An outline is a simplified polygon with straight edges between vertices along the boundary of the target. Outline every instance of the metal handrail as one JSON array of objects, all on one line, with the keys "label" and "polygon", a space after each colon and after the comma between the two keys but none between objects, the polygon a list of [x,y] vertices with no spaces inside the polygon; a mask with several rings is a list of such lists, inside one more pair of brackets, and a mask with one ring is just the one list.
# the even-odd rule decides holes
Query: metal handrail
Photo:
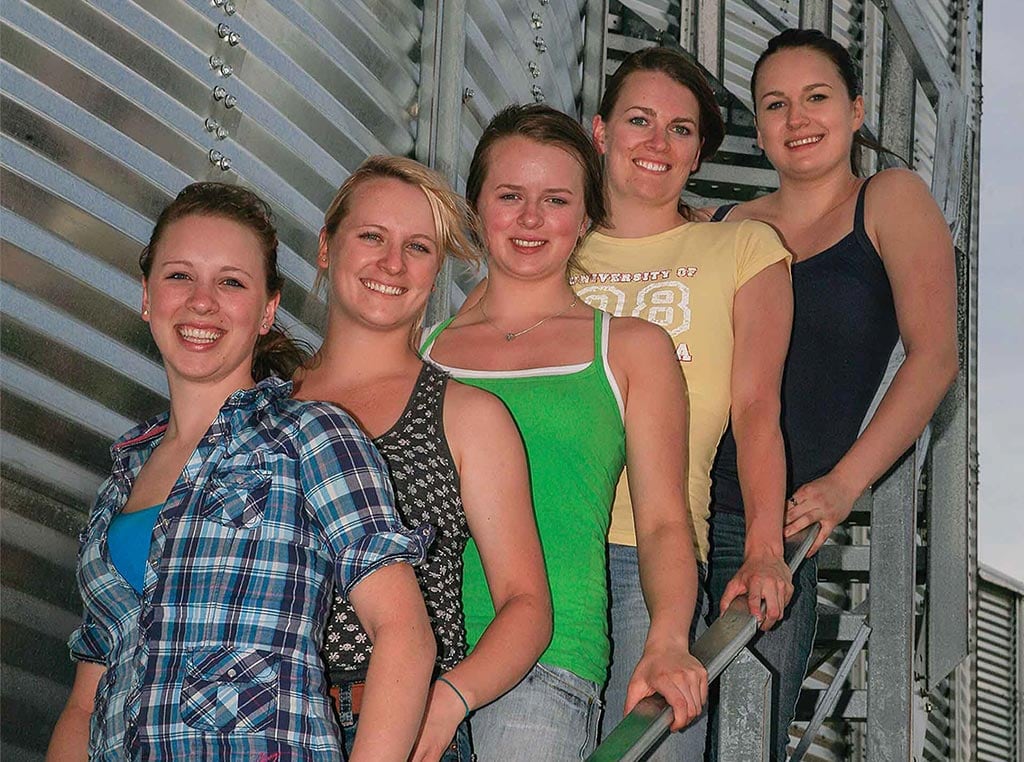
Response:
[{"label": "metal handrail", "polygon": [[[640,701],[588,758],[588,762],[634,762],[641,759],[668,734],[672,719],[672,709],[659,694],[655,694]],[[735,599],[728,608],[693,644],[691,652],[707,670],[709,683],[716,679],[757,633],[758,619],[750,614],[745,595]],[[790,570],[794,573],[805,558],[820,530],[820,524],[814,523],[785,543],[785,556]]]}]

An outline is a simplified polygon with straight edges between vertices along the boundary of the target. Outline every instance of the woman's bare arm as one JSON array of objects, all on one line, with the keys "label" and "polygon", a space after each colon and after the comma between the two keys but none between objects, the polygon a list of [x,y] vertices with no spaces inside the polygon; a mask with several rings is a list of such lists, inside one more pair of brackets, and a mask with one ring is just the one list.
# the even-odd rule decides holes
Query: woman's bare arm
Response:
[{"label": "woman's bare arm", "polygon": [[[453,382],[447,388],[444,413],[445,430],[460,473],[461,495],[469,526],[481,558],[496,614],[470,655],[444,676],[462,695],[471,710],[490,702],[512,688],[531,668],[550,641],[552,626],[551,602],[533,510],[525,454],[518,430],[501,401],[487,392]],[[449,742],[467,709],[452,688],[442,683],[435,683],[413,760],[436,760]]]},{"label": "woman's bare arm", "polygon": [[46,755],[46,762],[85,762],[88,758],[89,729],[98,685],[106,670],[105,665],[89,662],[78,662],[76,670],[76,675],[68,701],[55,726]]},{"label": "woman's bare arm", "polygon": [[406,563],[397,563],[374,571],[352,588],[350,600],[357,615],[373,644],[357,733],[351,757],[351,761],[405,762],[416,738],[422,718],[436,653],[436,644],[419,587],[412,567]]},{"label": "woman's bare arm", "polygon": [[782,372],[792,327],[793,299],[791,280],[786,262],[777,262],[762,270],[739,288],[734,301],[734,344],[731,386],[731,418],[737,450],[737,463],[746,521],[746,534],[743,564],[725,587],[720,610],[725,611],[736,596],[746,595],[750,613],[760,619],[762,602],[765,608],[762,629],[768,630],[781,618],[793,591],[791,575],[783,556],[783,534],[786,482],[785,452],[780,425],[780,396]]},{"label": "woman's bare arm", "polygon": [[624,398],[627,453],[627,472],[635,525],[641,585],[651,622],[643,653],[627,688],[626,713],[642,698],[657,691],[674,709],[673,729],[679,729],[697,716],[707,698],[707,672],[689,652],[689,631],[697,596],[698,581],[687,489],[687,412],[685,384],[669,337],[662,328],[635,318],[618,318],[611,321],[610,361]]}]

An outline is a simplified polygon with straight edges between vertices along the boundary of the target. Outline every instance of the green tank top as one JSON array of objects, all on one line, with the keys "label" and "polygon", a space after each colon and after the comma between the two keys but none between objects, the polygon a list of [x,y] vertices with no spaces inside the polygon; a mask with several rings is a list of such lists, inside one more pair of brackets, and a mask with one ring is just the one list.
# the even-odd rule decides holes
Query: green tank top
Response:
[{"label": "green tank top", "polygon": [[[595,310],[594,331],[594,360],[586,364],[508,371],[481,371],[443,366],[430,358],[429,348],[452,319],[444,322],[431,332],[420,349],[424,356],[464,383],[487,390],[505,402],[522,435],[527,455],[535,513],[551,590],[554,618],[553,639],[538,661],[563,668],[600,685],[605,681],[610,651],[607,620],[606,541],[615,489],[625,461],[625,436],[621,400],[607,360],[609,314]],[[464,554],[463,600],[469,646],[473,648],[495,614],[476,545],[470,539]]]}]

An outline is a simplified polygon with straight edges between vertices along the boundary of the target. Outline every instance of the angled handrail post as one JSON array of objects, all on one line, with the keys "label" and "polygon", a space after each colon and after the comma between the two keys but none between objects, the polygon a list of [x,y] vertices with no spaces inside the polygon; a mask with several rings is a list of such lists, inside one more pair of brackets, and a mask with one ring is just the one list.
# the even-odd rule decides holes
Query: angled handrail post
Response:
[{"label": "angled handrail post", "polygon": [[[667,735],[671,724],[672,709],[659,694],[642,699],[588,758],[588,762],[634,762],[641,759]],[[728,609],[694,642],[691,652],[707,670],[709,683],[716,679],[745,647],[757,632],[757,619],[749,613],[745,596],[734,599]],[[820,526],[817,522],[786,542],[786,560],[791,571],[795,572],[807,555],[820,530]]]}]

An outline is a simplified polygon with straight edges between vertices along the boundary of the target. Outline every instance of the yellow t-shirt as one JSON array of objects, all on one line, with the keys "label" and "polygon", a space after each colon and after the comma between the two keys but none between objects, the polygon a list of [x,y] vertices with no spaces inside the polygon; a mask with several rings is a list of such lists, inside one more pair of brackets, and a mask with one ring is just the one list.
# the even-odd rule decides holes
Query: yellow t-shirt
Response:
[{"label": "yellow t-shirt", "polygon": [[[766,267],[780,261],[790,262],[790,255],[771,226],[748,219],[740,222],[688,223],[651,237],[624,239],[593,232],[586,240],[579,255],[585,274],[571,277],[572,288],[591,306],[618,315],[640,317],[665,328],[673,340],[688,387],[690,424],[688,489],[699,560],[707,559],[711,465],[729,419],[733,344],[733,301],[739,288]],[[636,536],[625,473],[616,491],[609,537],[610,543],[636,546]]]}]

